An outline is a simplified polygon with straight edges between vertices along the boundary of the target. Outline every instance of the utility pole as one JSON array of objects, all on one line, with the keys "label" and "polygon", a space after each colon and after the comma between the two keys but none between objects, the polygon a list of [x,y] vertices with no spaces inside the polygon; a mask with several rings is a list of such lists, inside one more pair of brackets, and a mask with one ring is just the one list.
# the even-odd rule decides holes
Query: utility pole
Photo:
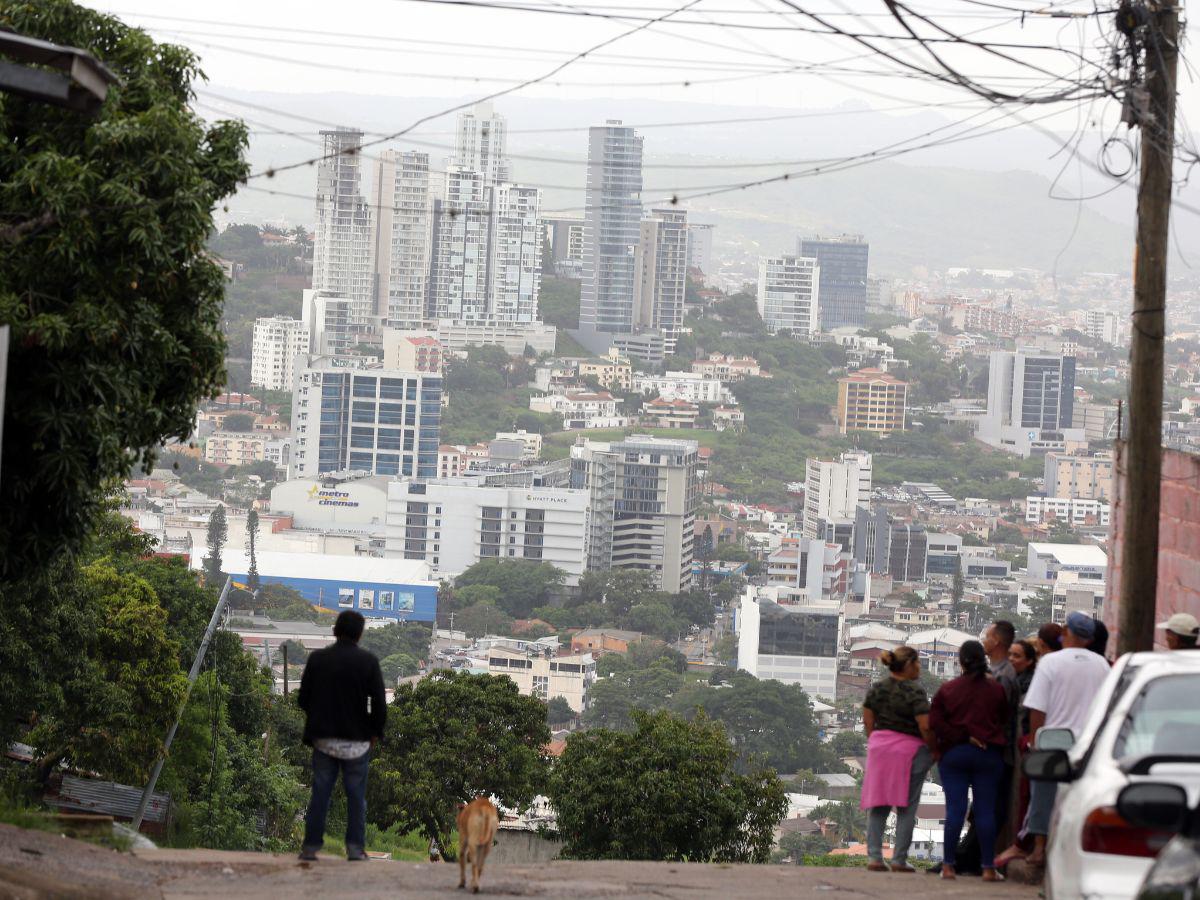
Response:
[{"label": "utility pole", "polygon": [[223,614],[232,583],[232,577],[227,578],[188,675],[188,682],[184,698],[176,717],[166,737],[162,751],[154,766],[149,780],[143,792],[131,824],[134,833],[139,831],[157,781],[160,775],[190,696],[191,691],[198,676],[209,645]]},{"label": "utility pole", "polygon": [[286,699],[289,695],[289,683],[288,660],[288,645],[285,641],[281,646],[283,662],[283,694]]},{"label": "utility pole", "polygon": [[1171,200],[1179,26],[1176,0],[1147,0],[1144,43],[1144,88],[1149,98],[1137,120],[1141,128],[1141,148],[1130,360],[1129,428],[1122,459],[1125,477],[1118,643],[1118,653],[1152,650],[1157,592],[1161,470],[1162,460],[1161,442],[1167,259]]}]

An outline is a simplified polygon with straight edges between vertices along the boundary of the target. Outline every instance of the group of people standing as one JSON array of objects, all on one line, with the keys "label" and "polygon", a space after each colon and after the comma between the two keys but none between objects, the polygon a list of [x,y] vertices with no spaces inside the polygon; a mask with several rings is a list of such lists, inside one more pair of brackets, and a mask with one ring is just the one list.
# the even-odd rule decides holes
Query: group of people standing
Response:
[{"label": "group of people standing", "polygon": [[[1057,784],[1019,780],[1020,761],[1041,728],[1069,728],[1079,735],[1111,666],[1106,657],[1108,633],[1103,623],[1083,613],[1072,612],[1064,625],[1049,623],[1041,627],[1035,637],[1018,641],[1011,621],[993,621],[980,640],[964,641],[958,655],[961,675],[940,685],[931,701],[920,682],[921,664],[917,650],[903,645],[880,655],[887,674],[870,688],[863,705],[863,721],[869,742],[861,805],[868,813],[867,848],[871,871],[913,872],[908,856],[923,783],[933,764],[937,763],[946,803],[942,878],[956,878],[960,852],[977,849],[979,868],[985,881],[1003,880],[998,870],[1014,858],[1027,858],[1031,865],[1043,864]],[[890,865],[883,857],[883,831],[892,808],[896,810],[895,843]],[[1161,624],[1169,635],[1197,631],[1195,619],[1175,621]],[[997,856],[997,842],[1012,812],[1012,844]],[[975,840],[968,848],[959,845],[969,808]]]}]

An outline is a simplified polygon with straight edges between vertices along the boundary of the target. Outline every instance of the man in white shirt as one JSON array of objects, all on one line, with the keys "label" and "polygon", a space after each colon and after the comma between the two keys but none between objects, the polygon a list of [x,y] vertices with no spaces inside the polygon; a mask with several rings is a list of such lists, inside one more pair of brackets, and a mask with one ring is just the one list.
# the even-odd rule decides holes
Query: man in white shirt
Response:
[{"label": "man in white shirt", "polygon": [[[1081,612],[1074,612],[1068,617],[1062,638],[1063,649],[1043,656],[1039,661],[1033,678],[1024,700],[1024,706],[1030,710],[1030,732],[1033,739],[1041,728],[1070,728],[1077,736],[1081,733],[1090,713],[1092,703],[1110,670],[1109,664],[1105,658],[1087,649],[1095,634],[1095,620]],[[1031,781],[1031,795],[1026,831],[1034,837],[1035,847],[1028,860],[1033,865],[1044,865],[1046,840],[1058,786],[1054,782]]]}]

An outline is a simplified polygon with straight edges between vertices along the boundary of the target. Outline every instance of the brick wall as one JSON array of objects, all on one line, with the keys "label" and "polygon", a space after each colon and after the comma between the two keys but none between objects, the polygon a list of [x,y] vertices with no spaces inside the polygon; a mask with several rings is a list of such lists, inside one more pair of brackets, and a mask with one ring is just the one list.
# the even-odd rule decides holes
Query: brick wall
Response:
[{"label": "brick wall", "polygon": [[[1156,621],[1163,621],[1174,612],[1188,612],[1200,618],[1200,455],[1163,449]],[[1104,617],[1111,633],[1110,647],[1114,647],[1116,642],[1122,558],[1123,500],[1126,491],[1123,442],[1117,442],[1115,449],[1113,495],[1110,530],[1108,570]],[[1155,630],[1156,647],[1163,647],[1163,631]]]}]

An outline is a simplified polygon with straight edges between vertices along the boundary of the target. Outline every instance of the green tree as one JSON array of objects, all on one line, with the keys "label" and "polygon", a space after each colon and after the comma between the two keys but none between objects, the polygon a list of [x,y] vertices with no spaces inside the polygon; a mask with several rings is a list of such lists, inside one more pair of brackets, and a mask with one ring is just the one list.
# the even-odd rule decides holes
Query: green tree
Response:
[{"label": "green tree", "polygon": [[560,696],[551,697],[547,704],[547,723],[552,726],[561,726],[569,723],[575,718],[576,714],[566,699]]},{"label": "green tree", "polygon": [[224,342],[220,328],[224,276],[204,252],[214,209],[246,175],[247,132],[241,123],[206,123],[192,108],[192,84],[199,74],[196,56],[184,47],[154,42],[145,32],[66,0],[0,3],[4,27],[22,35],[90,51],[121,77],[95,118],[9,93],[0,102],[0,201],[6,237],[0,241],[0,323],[11,327],[3,438],[4,477],[0,484],[0,578],[37,570],[61,550],[78,551],[113,479],[128,478],[136,464],[149,465],[156,449],[169,437],[184,439],[192,432],[198,400],[216,393],[224,381]]},{"label": "green tree", "polygon": [[528,618],[535,608],[546,605],[552,596],[564,583],[565,572],[548,563],[539,563],[529,560],[482,560],[471,566],[456,579],[456,587],[463,588],[476,585],[496,588],[500,592],[496,603],[514,618]]},{"label": "green tree", "polygon": [[858,799],[849,798],[838,801],[819,804],[810,812],[809,818],[815,821],[828,820],[833,824],[833,829],[841,841],[865,841],[866,825],[866,812],[859,807]]},{"label": "green tree", "polygon": [[285,647],[289,666],[294,665],[302,665],[307,661],[309,653],[306,648],[301,642],[289,639],[280,643],[279,648],[279,655],[277,658],[281,663],[283,656],[282,656]]},{"label": "green tree", "polygon": [[795,831],[786,833],[780,838],[779,847],[795,861],[802,862],[804,856],[819,856],[828,854],[833,848],[832,842],[822,834],[818,833],[805,834]]},{"label": "green tree", "polygon": [[738,651],[738,641],[737,636],[731,633],[726,633],[716,641],[713,647],[713,653],[723,665],[731,666],[736,664]]},{"label": "green tree", "polygon": [[679,714],[693,716],[700,713],[723,724],[739,757],[739,765],[750,769],[760,760],[780,771],[789,772],[811,766],[820,766],[823,771],[841,767],[836,758],[821,741],[810,699],[798,685],[787,685],[775,680],[760,680],[744,672],[734,672],[721,687],[703,683],[688,684],[670,699],[670,708]]},{"label": "green tree", "polygon": [[39,752],[39,772],[45,777],[64,759],[78,768],[100,771],[115,779],[138,782],[144,780],[184,696],[187,681],[179,666],[179,647],[167,636],[167,616],[149,584],[140,578],[121,574],[111,565],[100,560],[82,567],[75,578],[56,587],[86,625],[80,632],[84,642],[72,659],[59,660],[55,676],[65,701],[41,716],[27,739]]},{"label": "green tree", "polygon": [[834,735],[829,745],[834,754],[840,758],[852,756],[863,756],[866,752],[866,737],[862,732],[854,731],[841,731]]},{"label": "green tree", "polygon": [[511,635],[513,630],[513,618],[492,602],[484,601],[461,610],[455,617],[455,627],[461,630],[470,638],[478,638],[490,635]]},{"label": "green tree", "polygon": [[253,428],[255,417],[252,413],[231,413],[224,418],[222,430],[229,432],[250,432]]},{"label": "green tree", "polygon": [[551,775],[548,794],[555,807],[566,857],[586,859],[635,859],[679,861],[764,862],[769,858],[774,828],[787,810],[786,795],[776,773],[766,768],[744,775],[734,771],[735,756],[722,726],[701,717],[690,722],[667,713],[634,712],[634,731],[624,733],[601,728],[571,735]]},{"label": "green tree", "polygon": [[217,505],[210,514],[207,530],[207,536],[206,540],[208,552],[203,561],[203,569],[206,583],[220,590],[223,586],[224,576],[222,569],[222,553],[228,534],[228,525],[223,505]]},{"label": "green tree", "polygon": [[403,832],[417,830],[446,849],[452,848],[449,838],[457,805],[481,794],[495,796],[508,808],[526,808],[545,787],[547,761],[543,749],[551,737],[546,722],[546,705],[537,698],[521,696],[509,678],[438,671],[417,683],[399,686],[389,712],[386,734],[373,765],[369,786],[368,813],[371,821],[383,828],[396,827]]},{"label": "green tree", "polygon": [[247,517],[247,547],[249,555],[249,565],[247,579],[247,587],[252,593],[259,588],[259,578],[257,564],[256,548],[259,526],[259,517],[256,509],[250,508]]},{"label": "green tree", "polygon": [[422,623],[394,622],[379,628],[367,628],[360,640],[359,646],[373,653],[381,660],[396,654],[405,654],[416,660],[422,660],[428,657],[431,644],[432,632],[431,627]]},{"label": "green tree", "polygon": [[394,685],[398,678],[416,675],[419,671],[419,664],[417,658],[408,653],[401,652],[390,655],[379,660],[385,681],[390,684]]}]

